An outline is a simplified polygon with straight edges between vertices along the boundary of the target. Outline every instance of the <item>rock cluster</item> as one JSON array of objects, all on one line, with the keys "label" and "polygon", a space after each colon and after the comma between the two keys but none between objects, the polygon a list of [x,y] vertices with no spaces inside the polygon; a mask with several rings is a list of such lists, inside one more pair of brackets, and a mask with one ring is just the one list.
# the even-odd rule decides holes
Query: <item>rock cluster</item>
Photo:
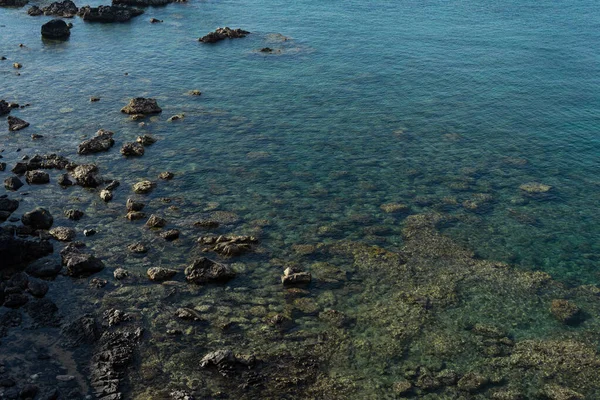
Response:
[{"label": "rock cluster", "polygon": [[199,39],[200,42],[207,43],[214,43],[225,39],[229,39],[242,38],[251,32],[240,29],[231,29],[228,27],[223,28],[218,28],[213,32],[211,32],[204,36]]},{"label": "rock cluster", "polygon": [[133,8],[121,5],[102,6],[102,5],[97,7],[84,6],[79,10],[79,14],[84,21],[93,22],[111,23],[112,22],[125,22],[144,13],[144,11],[137,8]]},{"label": "rock cluster", "polygon": [[143,115],[148,114],[162,113],[162,109],[158,105],[156,99],[150,98],[134,98],[130,100],[129,104],[122,108],[121,112],[132,115],[141,114]]}]

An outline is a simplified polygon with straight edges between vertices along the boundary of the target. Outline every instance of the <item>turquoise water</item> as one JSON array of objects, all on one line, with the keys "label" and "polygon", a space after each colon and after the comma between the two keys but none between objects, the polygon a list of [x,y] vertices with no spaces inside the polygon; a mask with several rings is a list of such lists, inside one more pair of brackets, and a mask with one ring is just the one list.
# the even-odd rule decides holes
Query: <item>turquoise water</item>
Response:
[{"label": "turquoise water", "polygon": [[[241,274],[227,289],[213,288],[192,291],[186,301],[220,310],[238,307],[255,316],[235,316],[252,343],[264,333],[253,325],[267,313],[302,308],[282,294],[278,278],[284,264],[290,260],[315,269],[314,261],[330,262],[354,276],[341,292],[333,285],[320,283],[310,295],[321,309],[334,306],[348,313],[368,314],[399,294],[397,284],[387,282],[388,269],[372,274],[349,266],[352,262],[320,250],[345,239],[397,251],[403,247],[401,228],[407,215],[438,211],[458,218],[442,232],[473,250],[478,258],[510,262],[519,270],[541,270],[568,286],[599,283],[600,231],[598,161],[600,109],[600,4],[590,1],[570,2],[398,1],[362,2],[354,1],[194,1],[146,10],[144,15],[124,24],[89,24],[76,17],[70,40],[64,43],[42,42],[38,28],[50,17],[29,17],[24,9],[0,9],[0,53],[9,59],[0,63],[0,98],[32,105],[12,113],[32,123],[30,127],[17,133],[0,133],[4,159],[10,166],[24,154],[55,151],[78,162],[97,162],[103,175],[122,181],[111,203],[103,204],[97,194],[77,187],[62,191],[54,184],[28,188],[22,207],[47,206],[55,216],[74,205],[86,211],[87,219],[77,224],[62,220],[60,225],[95,226],[100,233],[86,241],[113,268],[119,266],[141,271],[151,265],[177,266],[187,263],[199,231],[191,226],[196,219],[234,213],[237,220],[226,224],[219,233],[253,233],[261,238],[259,253],[245,256],[237,267]],[[404,352],[387,349],[390,327],[373,317],[362,317],[350,335],[356,348],[349,362],[365,380],[365,391],[372,395],[391,385],[404,365],[388,365],[406,353],[422,355],[419,342]],[[523,311],[505,320],[489,298],[476,291],[463,293],[466,304],[437,321],[446,329],[470,313],[488,315],[520,338],[569,336],[547,315],[534,321],[531,315],[548,311],[528,293],[515,295],[502,306]],[[182,230],[182,239],[169,245],[141,225],[122,219],[130,185],[168,170],[177,174],[173,182],[161,182],[150,196],[149,211],[165,214],[171,226]],[[119,111],[132,96],[155,97],[164,112],[140,125]],[[77,157],[77,144],[101,128],[115,131],[116,146],[105,154]],[[145,132],[160,139],[140,159],[123,159],[117,148]],[[252,31],[248,37],[206,46],[196,40],[221,25]],[[156,289],[148,289],[130,304],[131,309],[150,310],[146,318],[160,326],[161,304],[155,304]],[[122,245],[140,239],[150,241],[155,249],[145,257],[129,258]],[[315,332],[319,326],[310,310],[296,317],[301,332]],[[546,195],[527,195],[518,187],[532,181],[553,186]],[[390,203],[406,204],[408,212],[385,213],[381,206]],[[132,293],[123,288],[105,303],[115,304]],[[219,343],[236,343],[236,337],[207,336]],[[388,316],[411,319],[406,311],[393,309]],[[167,122],[168,116],[185,113],[182,121]],[[281,53],[265,54],[258,51],[268,46]],[[184,353],[191,339],[175,346]],[[18,77],[11,63],[23,63]],[[186,94],[194,88],[203,91],[199,97]],[[44,134],[43,140],[31,141],[32,133]],[[472,360],[468,357],[454,365],[465,367]],[[243,299],[249,289],[257,298]],[[165,21],[150,25],[151,16]],[[162,347],[155,352],[178,353]],[[348,366],[340,361],[338,374]],[[164,362],[180,366],[183,360]],[[91,104],[90,95],[102,98]]]}]

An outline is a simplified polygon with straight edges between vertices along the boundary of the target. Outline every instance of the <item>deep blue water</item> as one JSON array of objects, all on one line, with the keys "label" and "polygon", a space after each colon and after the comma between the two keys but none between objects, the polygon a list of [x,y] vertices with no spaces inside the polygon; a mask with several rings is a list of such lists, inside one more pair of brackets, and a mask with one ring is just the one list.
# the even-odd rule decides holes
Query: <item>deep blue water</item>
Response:
[{"label": "deep blue water", "polygon": [[[103,169],[127,181],[170,168],[179,175],[180,194],[192,201],[216,201],[225,209],[241,211],[246,220],[269,218],[273,247],[327,240],[317,234],[322,225],[337,225],[335,238],[365,239],[397,247],[400,217],[383,213],[379,205],[395,201],[409,205],[414,212],[432,209],[448,195],[459,204],[443,210],[470,217],[447,231],[483,256],[510,261],[525,268],[542,269],[570,283],[596,282],[599,226],[598,131],[600,124],[600,6],[595,2],[540,2],[382,1],[376,3],[308,0],[295,2],[196,1],[147,10],[144,15],[124,24],[89,24],[76,17],[70,40],[64,43],[41,42],[39,26],[50,17],[29,17],[24,9],[0,9],[0,52],[9,59],[0,64],[1,97],[32,106],[16,113],[33,124],[26,132],[0,135],[8,162],[17,147],[32,148],[29,133],[43,133],[47,148],[75,158],[76,142],[101,127],[114,130],[124,142],[147,130],[161,139],[140,161],[123,160],[115,151],[97,158]],[[118,111],[133,96],[156,97],[165,112],[141,129]],[[196,39],[221,25],[251,30],[249,37],[206,46]],[[495,199],[486,213],[468,213],[459,205],[475,193],[487,193]],[[552,195],[545,199],[523,197],[518,185],[533,181],[553,185]],[[366,226],[388,226],[386,235],[365,236]],[[187,117],[179,123],[166,123],[168,116],[183,111]],[[256,51],[266,45],[282,52],[268,56]],[[184,94],[192,88],[204,92],[198,99]],[[25,66],[17,77],[11,63],[20,62]],[[433,205],[420,206],[415,197],[427,197]],[[102,97],[99,103],[88,102],[91,95]],[[150,16],[166,21],[150,25]],[[275,32],[290,38],[281,43]],[[510,215],[527,215],[519,221]]]}]

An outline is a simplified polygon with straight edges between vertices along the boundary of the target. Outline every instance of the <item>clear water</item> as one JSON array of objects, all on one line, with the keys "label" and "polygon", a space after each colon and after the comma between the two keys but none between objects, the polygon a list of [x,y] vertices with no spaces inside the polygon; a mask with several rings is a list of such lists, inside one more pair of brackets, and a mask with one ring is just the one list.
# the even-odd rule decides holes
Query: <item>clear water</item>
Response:
[{"label": "clear water", "polygon": [[[396,251],[402,247],[401,228],[405,214],[387,214],[379,206],[390,202],[407,204],[412,214],[438,210],[460,218],[443,233],[474,250],[478,257],[509,262],[522,270],[543,270],[567,285],[598,284],[600,181],[597,177],[600,116],[600,5],[592,1],[569,2],[405,1],[198,1],[148,9],[144,15],[124,24],[89,24],[75,18],[70,40],[63,43],[41,42],[39,28],[48,17],[29,17],[24,9],[0,9],[0,53],[9,59],[0,63],[0,98],[32,105],[13,114],[32,123],[25,131],[0,134],[4,158],[9,164],[24,154],[54,151],[78,161],[97,161],[103,174],[122,181],[114,201],[105,206],[94,194],[78,188],[60,192],[55,186],[30,187],[24,205],[44,204],[57,214],[75,203],[85,209],[100,232],[90,243],[115,266],[178,265],[186,262],[196,234],[190,223],[214,210],[233,212],[241,219],[231,229],[260,234],[265,253],[245,258],[247,272],[243,285],[265,290],[265,297],[277,298],[280,289],[273,281],[281,259],[295,259],[307,264],[327,256],[298,254],[293,245],[354,240]],[[184,233],[182,241],[166,246],[141,226],[121,220],[129,185],[169,169],[177,179],[160,185],[150,197],[153,209],[161,212]],[[119,111],[130,97],[156,97],[164,112],[141,127]],[[77,157],[76,143],[101,128],[115,131],[116,147],[105,155]],[[116,148],[142,133],[152,133],[160,139],[139,159],[123,159]],[[241,27],[252,32],[247,38],[206,45],[196,39],[219,26]],[[142,259],[127,259],[118,245],[143,237],[165,248]],[[519,185],[537,181],[553,187],[547,196],[525,196]],[[482,194],[491,195],[492,201],[475,213],[461,205]],[[184,112],[185,120],[169,123],[167,117]],[[257,50],[267,46],[282,52],[265,55]],[[200,98],[185,94],[194,88],[202,91]],[[32,132],[46,136],[40,141],[30,141]],[[11,62],[23,63],[18,77]],[[149,24],[149,17],[161,18],[165,23]],[[173,197],[172,204],[161,204],[160,197]],[[89,103],[89,96],[100,96],[101,102]]]}]

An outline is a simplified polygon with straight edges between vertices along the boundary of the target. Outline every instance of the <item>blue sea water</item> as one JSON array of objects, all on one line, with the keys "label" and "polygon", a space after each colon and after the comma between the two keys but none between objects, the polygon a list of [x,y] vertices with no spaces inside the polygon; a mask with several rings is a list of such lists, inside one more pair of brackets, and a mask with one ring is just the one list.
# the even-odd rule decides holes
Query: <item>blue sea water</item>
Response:
[{"label": "blue sea water", "polygon": [[[83,207],[99,231],[93,246],[101,253],[103,239],[115,246],[104,252],[127,264],[118,245],[146,235],[145,228],[123,221],[123,206],[131,184],[169,169],[177,175],[171,183],[162,183],[149,198],[157,205],[161,197],[171,197],[179,209],[163,210],[177,227],[185,229],[195,220],[214,211],[234,212],[240,219],[239,232],[258,232],[272,259],[296,257],[295,246],[354,240],[394,250],[402,248],[401,229],[406,213],[386,213],[380,206],[391,203],[405,204],[412,214],[434,211],[457,216],[457,222],[444,228],[444,233],[475,251],[478,257],[508,262],[522,269],[544,271],[568,285],[599,284],[600,186],[598,158],[600,142],[600,5],[593,1],[490,2],[486,1],[204,1],[194,1],[146,10],[145,14],[124,24],[93,24],[75,18],[70,40],[62,42],[41,41],[39,28],[49,17],[29,17],[25,9],[0,8],[0,54],[9,59],[0,63],[0,98],[32,105],[12,113],[32,123],[28,129],[12,134],[0,127],[0,149],[7,164],[15,163],[24,153],[57,152],[79,162],[96,161],[103,175],[122,181],[114,201],[105,205],[92,193],[79,189],[58,192],[55,186],[28,187],[25,206],[44,205],[57,215],[73,204]],[[118,111],[133,96],[155,97],[164,111],[141,125]],[[91,157],[76,155],[77,144],[101,128],[114,131],[117,144],[110,152]],[[140,159],[124,159],[116,148],[145,132],[160,139]],[[209,45],[196,40],[221,25],[252,31],[248,37]],[[186,263],[189,243],[149,256],[153,264]],[[547,194],[528,195],[518,187],[531,181],[553,186]],[[252,278],[266,281],[273,277],[262,270]],[[167,122],[168,116],[185,113],[182,121]],[[201,97],[186,94],[192,88],[203,91]],[[32,132],[45,135],[41,141],[30,140]],[[466,205],[485,197],[476,210]],[[273,55],[259,52],[264,46],[274,49]],[[12,62],[23,63],[18,76]],[[90,95],[102,98],[99,102],[89,102]],[[165,22],[149,24],[151,16]]]}]

